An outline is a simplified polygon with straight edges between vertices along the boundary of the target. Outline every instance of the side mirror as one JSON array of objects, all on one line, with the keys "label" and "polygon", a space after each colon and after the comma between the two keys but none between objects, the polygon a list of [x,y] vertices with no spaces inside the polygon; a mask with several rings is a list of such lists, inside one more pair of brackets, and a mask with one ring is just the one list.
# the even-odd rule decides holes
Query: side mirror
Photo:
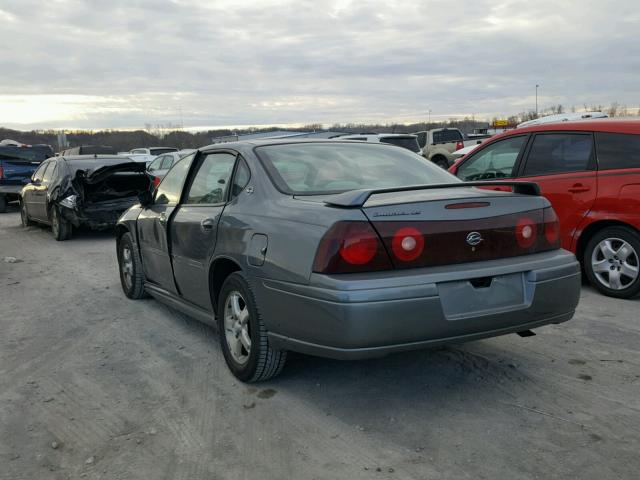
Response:
[{"label": "side mirror", "polygon": [[144,190],[138,194],[138,199],[141,206],[146,208],[150,206],[153,202],[153,197],[152,193],[148,190]]}]

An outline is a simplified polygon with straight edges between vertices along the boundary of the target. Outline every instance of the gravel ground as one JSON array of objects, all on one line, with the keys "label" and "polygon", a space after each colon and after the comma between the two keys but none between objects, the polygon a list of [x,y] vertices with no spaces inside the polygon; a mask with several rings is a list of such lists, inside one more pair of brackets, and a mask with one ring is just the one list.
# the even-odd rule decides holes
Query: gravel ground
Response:
[{"label": "gravel ground", "polygon": [[16,209],[0,218],[0,479],[339,479],[636,479],[640,468],[640,323],[637,302],[609,299],[584,286],[577,316],[565,324],[538,329],[536,337],[523,338],[513,335],[438,350],[407,353],[369,361],[340,362],[292,354],[283,375],[269,382],[249,386],[236,381],[226,369],[215,331],[152,300],[130,301],[121,293],[112,234],[81,232],[69,242],[55,242],[47,228],[20,228]]}]

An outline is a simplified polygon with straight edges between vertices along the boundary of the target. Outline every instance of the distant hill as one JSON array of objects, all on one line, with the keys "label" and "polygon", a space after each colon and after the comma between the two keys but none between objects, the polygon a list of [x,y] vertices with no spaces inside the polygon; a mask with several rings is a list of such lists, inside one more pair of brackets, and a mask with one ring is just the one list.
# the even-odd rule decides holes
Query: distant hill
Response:
[{"label": "distant hill", "polygon": [[[292,129],[276,127],[258,129],[252,128],[232,130],[228,129],[211,130],[193,133],[180,130],[165,132],[161,135],[155,134],[145,130],[126,131],[112,130],[88,131],[65,131],[69,148],[84,145],[108,145],[113,147],[118,151],[126,151],[138,147],[167,146],[179,148],[198,148],[212,143],[212,138],[221,136],[281,130],[310,131],[321,130],[323,125],[307,125],[306,127]],[[403,124],[360,124],[352,123],[331,125],[329,129],[333,131],[352,133],[368,132],[389,133],[409,133],[432,128],[447,126],[460,128],[464,132],[470,132],[477,127],[486,126],[488,122],[482,122],[470,120],[444,122],[420,123],[407,125]],[[0,127],[0,140],[7,138],[28,144],[47,144],[52,146],[56,152],[62,149],[57,144],[57,131],[51,130],[19,131]]]}]

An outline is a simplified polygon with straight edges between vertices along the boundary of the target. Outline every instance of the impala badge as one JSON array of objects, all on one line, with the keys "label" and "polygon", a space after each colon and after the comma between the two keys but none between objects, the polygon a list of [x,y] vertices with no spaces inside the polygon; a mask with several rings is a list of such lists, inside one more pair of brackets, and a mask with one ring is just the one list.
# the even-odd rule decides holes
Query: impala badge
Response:
[{"label": "impala badge", "polygon": [[483,240],[482,235],[478,232],[474,231],[469,233],[466,238],[466,242],[471,246],[474,247],[480,244]]}]

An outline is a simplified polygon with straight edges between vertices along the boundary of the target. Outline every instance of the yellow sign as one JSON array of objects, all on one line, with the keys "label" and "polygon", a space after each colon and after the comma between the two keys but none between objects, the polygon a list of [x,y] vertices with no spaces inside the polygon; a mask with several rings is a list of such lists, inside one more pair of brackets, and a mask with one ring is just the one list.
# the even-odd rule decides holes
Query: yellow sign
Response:
[{"label": "yellow sign", "polygon": [[506,120],[495,120],[494,122],[494,126],[497,127],[504,127],[508,126],[508,121]]}]

